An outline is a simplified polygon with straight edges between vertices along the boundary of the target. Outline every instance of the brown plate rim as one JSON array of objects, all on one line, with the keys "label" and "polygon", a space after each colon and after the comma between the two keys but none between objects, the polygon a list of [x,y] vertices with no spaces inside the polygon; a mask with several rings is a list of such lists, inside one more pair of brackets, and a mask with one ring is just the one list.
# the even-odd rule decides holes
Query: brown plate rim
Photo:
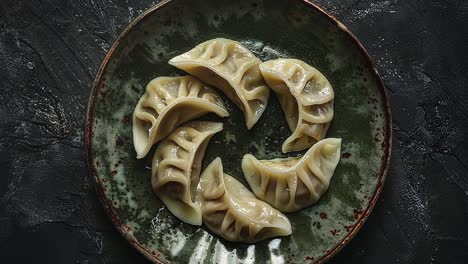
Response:
[{"label": "brown plate rim", "polygon": [[[113,44],[106,55],[99,69],[95,78],[89,99],[85,124],[86,128],[85,140],[87,161],[90,172],[96,183],[96,189],[100,200],[107,214],[117,229],[130,243],[134,247],[153,263],[164,263],[149,252],[125,230],[123,225],[116,216],[106,198],[102,183],[98,176],[93,159],[92,145],[91,142],[93,131],[92,125],[94,105],[96,97],[101,87],[103,74],[112,55],[121,42],[141,21],[167,4],[177,0],[163,0],[140,15],[129,24],[118,37]],[[384,140],[385,147],[383,159],[384,163],[379,174],[379,180],[376,186],[375,192],[368,205],[349,233],[332,249],[328,251],[321,258],[314,261],[314,263],[324,263],[339,252],[356,234],[360,229],[372,211],[382,191],[383,187],[388,171],[390,162],[392,145],[392,121],[388,96],[384,84],[375,64],[367,51],[362,44],[352,32],[342,23],[337,18],[320,6],[308,0],[297,0],[302,2],[308,7],[314,9],[336,24],[339,29],[345,32],[358,47],[365,56],[369,66],[370,66],[378,83],[379,88],[383,98],[385,111],[386,123],[386,136]]]}]

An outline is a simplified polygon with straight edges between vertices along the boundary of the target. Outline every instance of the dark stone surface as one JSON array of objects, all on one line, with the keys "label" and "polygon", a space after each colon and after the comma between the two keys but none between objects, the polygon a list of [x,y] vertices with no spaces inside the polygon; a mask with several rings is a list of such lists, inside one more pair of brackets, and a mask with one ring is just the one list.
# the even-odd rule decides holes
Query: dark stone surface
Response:
[{"label": "dark stone surface", "polygon": [[[87,169],[84,148],[84,121],[88,97],[93,79],[102,59],[119,33],[133,18],[158,1],[140,0],[129,1],[117,0],[1,0],[0,5],[0,183],[0,263],[148,263],[145,259],[119,235],[103,212]],[[318,0],[322,5],[354,31],[375,59],[389,92],[394,120],[394,143],[391,167],[381,199],[363,228],[347,247],[334,258],[330,263],[468,263],[468,87],[468,2],[461,0],[340,0]]]}]

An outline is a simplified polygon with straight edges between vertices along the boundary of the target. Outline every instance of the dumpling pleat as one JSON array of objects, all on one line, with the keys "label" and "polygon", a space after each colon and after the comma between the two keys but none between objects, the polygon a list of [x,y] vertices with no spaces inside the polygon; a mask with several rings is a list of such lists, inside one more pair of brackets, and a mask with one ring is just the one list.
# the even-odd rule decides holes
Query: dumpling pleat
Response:
[{"label": "dumpling pleat", "polygon": [[[219,185],[215,187],[212,187],[210,190],[205,192],[204,195],[205,195],[207,200],[217,200],[221,198],[224,195],[225,191],[223,186]],[[222,209],[219,210],[225,210],[226,208],[227,207],[223,204],[217,204],[216,206]]]},{"label": "dumpling pleat", "polygon": [[186,161],[179,159],[164,159],[166,160],[162,160],[159,164],[160,167],[166,169],[167,171],[167,168],[173,168],[182,171],[182,172],[187,170],[188,169]]},{"label": "dumpling pleat", "polygon": [[260,86],[257,86],[251,90],[246,92],[246,96],[247,100],[258,100],[258,98],[260,98],[265,95],[265,91],[264,87]]},{"label": "dumpling pleat", "polygon": [[289,188],[287,188],[287,180],[281,179],[277,181],[277,183],[275,191],[275,195],[276,203],[279,204],[289,204]]},{"label": "dumpling pleat", "polygon": [[212,42],[207,45],[205,50],[201,56],[196,59],[208,60],[211,64],[218,65],[225,61],[229,54],[228,55],[227,48],[227,43],[221,43],[221,45],[220,46],[218,42]]},{"label": "dumpling pleat", "polygon": [[235,232],[237,229],[237,225],[234,217],[230,211],[228,211],[222,222],[221,227],[221,231],[226,232]]},{"label": "dumpling pleat", "polygon": [[298,177],[306,187],[310,194],[310,198],[315,201],[318,197],[318,195],[315,191],[315,187],[314,186],[311,178],[316,176],[307,172],[303,169],[299,169],[297,172]]},{"label": "dumpling pleat", "polygon": [[295,208],[295,201],[296,193],[298,182],[298,178],[297,176],[295,177],[290,177],[288,180],[287,179],[289,192],[288,191],[289,196],[289,200],[288,205],[290,207]]},{"label": "dumpling pleat", "polygon": [[331,121],[333,117],[334,116],[329,114],[333,112],[333,100],[324,104],[314,105],[304,107],[305,111],[303,112],[303,116],[302,116],[305,121],[319,123],[327,123]]},{"label": "dumpling pleat", "polygon": [[136,114],[136,116],[140,119],[144,121],[146,121],[150,123],[154,123],[156,122],[156,118],[151,114],[147,112],[143,111]]},{"label": "dumpling pleat", "polygon": [[265,175],[260,175],[261,180],[260,181],[261,185],[258,192],[261,193],[266,193],[266,190],[270,180],[270,175],[269,175],[263,174]]},{"label": "dumpling pleat", "polygon": [[258,62],[249,58],[246,58],[239,60],[237,64],[237,68],[235,72],[233,72],[233,76],[237,76],[236,77],[234,80],[235,83],[239,84],[244,77],[245,79],[245,73],[251,68],[259,64],[258,63]]},{"label": "dumpling pleat", "polygon": [[[199,91],[199,87],[196,83],[188,81],[189,80],[184,80],[182,81],[181,81],[177,90],[177,97],[179,98],[188,96],[190,92],[192,96],[196,96],[197,95]],[[189,88],[190,86],[190,90]]]}]

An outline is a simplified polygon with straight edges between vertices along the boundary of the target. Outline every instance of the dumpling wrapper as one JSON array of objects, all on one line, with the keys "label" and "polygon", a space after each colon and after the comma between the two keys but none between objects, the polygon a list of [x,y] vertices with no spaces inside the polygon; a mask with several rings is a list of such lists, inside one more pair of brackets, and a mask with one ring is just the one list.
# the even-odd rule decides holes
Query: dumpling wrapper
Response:
[{"label": "dumpling wrapper", "polygon": [[223,123],[219,123],[204,121],[194,121],[179,127],[158,145],[153,158],[151,183],[154,191],[172,213],[184,222],[194,225],[202,225],[202,216],[199,201],[196,200],[196,190],[199,180],[201,168],[201,164],[208,142],[214,134],[221,131],[223,127]]},{"label": "dumpling wrapper", "polygon": [[262,77],[259,68],[261,61],[248,49],[238,42],[229,39],[221,38],[216,38],[202,43],[189,51],[173,58],[168,63],[187,72],[205,82],[213,86],[218,88],[244,112],[247,128],[251,129],[260,118],[267,106],[270,92]]},{"label": "dumpling wrapper", "polygon": [[167,136],[179,125],[208,113],[212,112],[222,117],[230,116],[221,98],[214,89],[197,79],[191,76],[180,76],[178,77],[159,77],[149,82],[146,88],[146,92],[140,99],[133,113],[133,140],[138,159],[145,157],[153,145]]},{"label": "dumpling wrapper", "polygon": [[247,154],[243,157],[242,164],[243,173],[252,190],[258,198],[268,203],[282,212],[294,212],[312,205],[317,202],[322,195],[328,190],[329,184],[340,159],[341,145],[341,139],[335,138],[328,138],[320,141],[310,148],[304,156],[291,158],[280,158],[269,160],[257,160],[254,156]]},{"label": "dumpling wrapper", "polygon": [[334,99],[334,91],[330,83],[323,74],[313,67],[300,60],[294,59],[277,59],[264,62],[259,67],[264,79],[270,88],[275,92],[285,114],[289,128],[293,132],[291,136],[286,139],[282,146],[282,152],[284,153],[303,150],[308,148],[318,141],[324,138],[334,115],[333,107]]},{"label": "dumpling wrapper", "polygon": [[217,158],[206,168],[201,177],[201,194],[203,221],[207,228],[213,232],[230,241],[236,242],[253,243],[269,238],[280,236],[289,236],[292,232],[291,225],[287,217],[277,210],[266,203],[260,200],[241,183],[231,176],[224,173],[223,170],[221,159]]}]

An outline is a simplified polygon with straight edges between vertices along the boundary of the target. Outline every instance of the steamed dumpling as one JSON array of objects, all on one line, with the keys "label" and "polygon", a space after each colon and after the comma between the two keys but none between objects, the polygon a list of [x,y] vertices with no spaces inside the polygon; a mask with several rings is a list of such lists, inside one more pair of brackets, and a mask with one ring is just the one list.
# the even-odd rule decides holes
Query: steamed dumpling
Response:
[{"label": "steamed dumpling", "polygon": [[145,94],[140,99],[133,113],[133,136],[134,146],[137,153],[137,158],[142,158],[146,156],[152,145],[161,140],[171,133],[175,128],[181,124],[210,112],[212,112],[222,117],[228,116],[229,114],[220,96],[210,87],[192,76],[182,76],[178,77],[160,77],[153,80],[147,85]]},{"label": "steamed dumpling", "polygon": [[244,175],[252,190],[258,198],[268,203],[283,212],[294,212],[298,210],[313,205],[327,191],[329,184],[340,158],[341,139],[333,138],[329,138],[320,141],[310,148],[304,156],[293,158],[281,158],[269,160],[258,160],[253,156],[249,154],[245,155],[242,161],[242,167]]},{"label": "steamed dumpling", "polygon": [[191,74],[197,77],[201,80],[222,90],[244,113],[248,130],[257,122],[267,106],[270,92],[263,79],[259,69],[260,60],[254,56],[254,54],[241,44],[232,40],[221,38],[216,38],[200,44],[191,50],[173,58],[168,63]]},{"label": "steamed dumpling", "polygon": [[286,139],[282,146],[282,152],[300,151],[308,148],[318,141],[324,138],[334,114],[333,110],[334,96],[333,88],[325,76],[316,69],[302,61],[294,59],[277,59],[264,62],[260,65],[260,69],[265,81],[275,92],[284,111],[289,128],[293,132],[291,136]]},{"label": "steamed dumpling", "polygon": [[201,194],[203,222],[211,231],[230,241],[238,242],[253,243],[265,239],[278,236],[286,236],[292,233],[290,222],[286,216],[266,203],[258,199],[242,184],[234,178],[224,173],[220,158],[216,158],[206,169],[201,176]]},{"label": "steamed dumpling", "polygon": [[173,214],[184,222],[194,225],[201,225],[202,219],[200,204],[194,201],[197,185],[199,181],[202,160],[208,143],[211,137],[216,133],[222,130],[224,124],[205,121],[194,121],[179,127],[160,143],[155,152],[152,164],[152,176],[151,181],[153,190]]}]

